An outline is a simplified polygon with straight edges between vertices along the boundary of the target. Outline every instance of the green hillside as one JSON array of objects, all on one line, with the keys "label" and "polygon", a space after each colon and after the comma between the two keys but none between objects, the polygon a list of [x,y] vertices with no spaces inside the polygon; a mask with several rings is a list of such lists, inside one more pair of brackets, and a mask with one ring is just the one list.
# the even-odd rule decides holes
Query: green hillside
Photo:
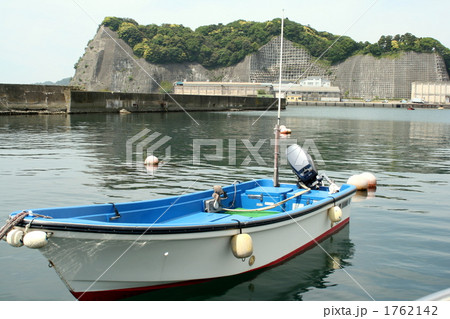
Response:
[{"label": "green hillside", "polygon": [[[133,50],[134,54],[145,59],[149,62],[157,64],[187,62],[197,62],[208,68],[214,68],[234,65],[243,60],[246,55],[255,52],[272,38],[279,35],[281,19],[263,22],[256,22],[240,20],[227,24],[208,25],[199,27],[194,31],[190,28],[175,24],[164,24],[160,26],[154,24],[146,25],[139,25],[134,19],[111,17],[106,17],[102,24],[116,32]],[[393,36],[381,36],[377,43],[357,42],[346,36],[340,37],[327,32],[320,32],[310,27],[285,19],[284,37],[296,45],[309,51],[312,56],[317,57],[322,55],[322,61],[331,64],[340,62],[355,54],[369,54],[378,57],[395,55],[403,51],[426,52],[426,53],[437,52],[443,56],[447,67],[447,72],[450,73],[450,50],[433,38],[419,38],[409,33]]]}]

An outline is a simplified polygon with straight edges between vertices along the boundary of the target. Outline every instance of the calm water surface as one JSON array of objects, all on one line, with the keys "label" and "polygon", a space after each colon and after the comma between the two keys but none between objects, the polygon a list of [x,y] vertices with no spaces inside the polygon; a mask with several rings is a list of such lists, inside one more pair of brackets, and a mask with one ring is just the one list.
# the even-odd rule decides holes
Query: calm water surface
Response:
[{"label": "calm water surface", "polygon": [[[282,113],[284,123],[293,130],[292,136],[282,142],[308,146],[319,162],[318,169],[342,184],[353,174],[369,171],[377,176],[379,182],[376,194],[359,194],[353,201],[351,222],[347,227],[318,246],[276,267],[260,272],[211,281],[204,284],[150,293],[134,298],[145,300],[414,300],[430,293],[450,287],[450,187],[450,110],[421,110],[308,107],[290,107]],[[30,208],[142,200],[207,189],[216,184],[226,185],[233,182],[272,176],[272,148],[270,144],[276,113],[234,112],[230,113],[191,113],[199,125],[184,113],[111,115],[31,116],[0,117],[0,217],[2,226],[10,212]],[[0,300],[74,300],[40,252],[25,248],[13,248],[1,241],[0,251]],[[132,160],[127,162],[126,141],[146,128],[161,134],[153,141],[162,141],[164,135],[171,138],[154,152],[165,162],[156,172],[149,172],[140,163],[138,147],[134,144]],[[194,165],[193,146],[200,139],[212,139],[222,147],[222,154],[213,146],[202,146],[200,156]],[[283,165],[280,173],[282,182],[295,182],[294,176],[287,165]]]}]

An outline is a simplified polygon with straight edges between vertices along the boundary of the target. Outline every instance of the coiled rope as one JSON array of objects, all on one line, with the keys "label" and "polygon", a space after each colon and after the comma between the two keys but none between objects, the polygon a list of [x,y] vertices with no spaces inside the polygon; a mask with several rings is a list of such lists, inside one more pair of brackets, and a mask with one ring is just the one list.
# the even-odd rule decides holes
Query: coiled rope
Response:
[{"label": "coiled rope", "polygon": [[20,213],[11,218],[11,216],[5,225],[1,228],[0,233],[0,240],[15,226],[19,223],[26,217],[27,217],[29,213],[28,211],[24,211]]}]

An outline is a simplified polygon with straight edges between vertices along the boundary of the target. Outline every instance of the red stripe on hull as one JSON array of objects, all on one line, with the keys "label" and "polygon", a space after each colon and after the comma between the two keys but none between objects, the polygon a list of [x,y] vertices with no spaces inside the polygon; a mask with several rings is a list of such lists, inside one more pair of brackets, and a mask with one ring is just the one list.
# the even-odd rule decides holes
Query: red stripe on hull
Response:
[{"label": "red stripe on hull", "polygon": [[70,291],[74,297],[80,301],[107,301],[118,300],[130,297],[154,290],[185,286],[190,285],[197,284],[209,281],[215,278],[209,279],[203,279],[187,281],[177,282],[169,284],[151,286],[132,288],[127,288],[114,290],[96,291],[78,292]]},{"label": "red stripe on hull", "polygon": [[[77,299],[81,301],[103,301],[118,300],[130,297],[154,290],[185,286],[202,283],[216,279],[217,278],[209,278],[207,279],[202,279],[178,282],[168,284],[151,286],[132,288],[127,288],[114,290],[78,292],[71,291],[72,295]],[[337,232],[349,223],[349,218],[347,218],[324,233],[306,244],[284,256],[266,265],[251,270],[246,273],[270,267],[280,263],[294,256],[311,248],[328,237]]]}]

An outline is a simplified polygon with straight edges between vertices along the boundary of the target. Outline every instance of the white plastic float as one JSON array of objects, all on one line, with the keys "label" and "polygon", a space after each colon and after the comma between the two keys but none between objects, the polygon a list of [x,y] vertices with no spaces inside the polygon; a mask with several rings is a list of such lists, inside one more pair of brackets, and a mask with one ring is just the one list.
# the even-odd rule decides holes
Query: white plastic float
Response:
[{"label": "white plastic float", "polygon": [[253,244],[251,236],[248,234],[243,233],[245,234],[240,233],[242,234],[235,235],[232,237],[231,242],[231,248],[233,253],[236,258],[246,258],[251,256],[253,252]]},{"label": "white plastic float", "polygon": [[280,134],[282,134],[286,135],[291,134],[291,129],[288,128],[284,125],[280,125]]},{"label": "white plastic float", "polygon": [[48,242],[49,233],[42,231],[35,231],[27,232],[22,230],[18,228],[15,228],[7,233],[6,240],[8,244],[14,247],[20,247],[25,246],[34,249],[38,249],[44,247]]},{"label": "white plastic float", "polygon": [[158,165],[159,161],[159,160],[156,156],[151,155],[147,156],[147,157],[144,162],[145,165]]},{"label": "white plastic float", "polygon": [[44,247],[48,242],[48,236],[46,232],[42,231],[32,231],[27,233],[26,233],[23,238],[23,244],[27,247],[36,249]]},{"label": "white plastic float", "polygon": [[12,246],[15,247],[19,247],[23,246],[23,239],[24,233],[22,230],[18,229],[12,229],[12,230],[8,232],[6,239],[7,243]]},{"label": "white plastic float", "polygon": [[341,221],[342,217],[342,211],[339,206],[334,206],[329,209],[328,210],[328,216],[331,222],[334,223]]},{"label": "white plastic float", "polygon": [[354,185],[357,189],[358,190],[365,190],[372,189],[376,188],[377,182],[376,178],[373,174],[368,172],[364,172],[364,173],[356,175],[351,176],[347,181],[347,184]]},{"label": "white plastic float", "polygon": [[287,126],[281,125],[280,126],[280,134],[286,134],[284,135],[291,134],[291,129],[286,127]]}]

